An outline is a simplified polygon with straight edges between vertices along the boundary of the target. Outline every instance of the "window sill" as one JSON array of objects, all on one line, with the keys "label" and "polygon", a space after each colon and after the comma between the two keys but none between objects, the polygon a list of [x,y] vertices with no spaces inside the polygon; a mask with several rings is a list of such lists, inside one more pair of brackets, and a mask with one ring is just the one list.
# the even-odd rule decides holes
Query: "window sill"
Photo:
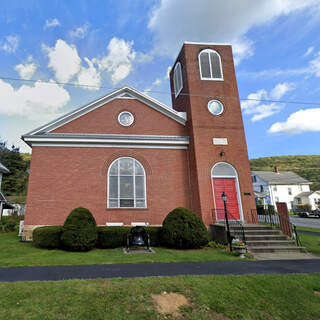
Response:
[{"label": "window sill", "polygon": [[105,209],[109,211],[110,210],[148,210],[148,208],[129,208],[131,207],[126,208],[122,207],[124,208],[107,208]]}]

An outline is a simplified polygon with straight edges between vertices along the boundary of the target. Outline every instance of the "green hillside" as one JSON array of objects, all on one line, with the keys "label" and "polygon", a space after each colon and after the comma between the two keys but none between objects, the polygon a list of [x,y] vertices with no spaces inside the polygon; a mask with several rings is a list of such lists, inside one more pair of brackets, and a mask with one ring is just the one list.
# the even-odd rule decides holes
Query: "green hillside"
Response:
[{"label": "green hillside", "polygon": [[251,170],[262,170],[273,171],[276,165],[280,171],[292,171],[296,173],[302,177],[314,183],[309,187],[313,190],[320,190],[320,155],[311,155],[307,156],[301,155],[295,156],[282,156],[266,157],[254,159],[250,159],[250,164]]}]

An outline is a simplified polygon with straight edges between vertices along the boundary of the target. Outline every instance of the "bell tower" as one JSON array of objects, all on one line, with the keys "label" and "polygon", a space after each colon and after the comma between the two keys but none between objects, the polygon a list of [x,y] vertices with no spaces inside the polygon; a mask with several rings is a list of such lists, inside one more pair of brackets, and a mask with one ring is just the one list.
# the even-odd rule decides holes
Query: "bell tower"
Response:
[{"label": "bell tower", "polygon": [[191,209],[201,216],[205,224],[208,225],[224,219],[223,203],[221,196],[223,191],[227,196],[227,209],[230,214],[229,219],[239,219],[249,223],[253,221],[252,210],[256,208],[253,191],[245,136],[235,72],[231,45],[206,43],[195,43],[185,42],[174,64],[170,74],[170,80],[173,108],[177,111],[187,113],[187,129],[190,139],[190,143],[188,152],[189,162]]}]

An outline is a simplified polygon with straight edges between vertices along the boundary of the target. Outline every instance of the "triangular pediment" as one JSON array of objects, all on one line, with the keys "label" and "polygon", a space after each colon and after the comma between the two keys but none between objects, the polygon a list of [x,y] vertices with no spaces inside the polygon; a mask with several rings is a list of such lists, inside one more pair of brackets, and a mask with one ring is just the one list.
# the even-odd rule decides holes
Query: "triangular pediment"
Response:
[{"label": "triangular pediment", "polygon": [[186,117],[185,113],[178,112],[173,109],[150,97],[128,86],[121,87],[123,88],[115,90],[108,94],[100,98],[66,114],[36,129],[24,135],[25,136],[36,135],[49,133],[58,128],[88,113],[98,108],[103,106],[107,103],[115,99],[136,99],[153,109],[161,113],[183,125],[185,125],[186,121]]}]

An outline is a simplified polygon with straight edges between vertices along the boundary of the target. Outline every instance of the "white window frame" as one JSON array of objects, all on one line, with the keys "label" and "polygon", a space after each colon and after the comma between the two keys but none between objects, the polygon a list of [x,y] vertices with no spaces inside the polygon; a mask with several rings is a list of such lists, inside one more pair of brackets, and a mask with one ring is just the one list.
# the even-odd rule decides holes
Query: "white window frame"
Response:
[{"label": "white window frame", "polygon": [[[217,51],[210,49],[203,49],[198,55],[198,59],[200,75],[200,79],[203,80],[220,81],[224,81],[224,79],[222,67],[221,57]],[[210,72],[211,77],[203,77],[202,75],[201,62],[200,57],[202,53],[207,52],[208,52],[209,56],[209,60]],[[221,74],[221,78],[213,78],[212,75],[212,71],[213,71],[211,63],[210,54],[211,53],[216,53],[219,59],[219,63]]]},{"label": "white window frame", "polygon": [[[174,69],[173,82],[174,86],[175,98],[179,95],[183,87],[182,72],[181,63],[179,62],[177,62],[175,67]],[[182,86],[178,87],[178,78],[180,79],[181,85]]]},{"label": "white window frame", "polygon": [[[147,201],[146,180],[146,174],[145,170],[143,166],[139,161],[134,158],[130,157],[122,157],[115,159],[110,165],[108,169],[107,178],[107,186],[108,184],[107,193],[107,208],[112,209],[146,209],[147,207]],[[120,160],[122,159],[130,159],[134,160],[133,169],[133,194],[134,206],[132,207],[120,207],[120,199],[126,199],[120,197]],[[136,198],[135,181],[136,176],[135,173],[135,162],[137,162],[141,167],[143,171],[143,175],[138,175],[144,177],[143,181],[144,183],[144,194],[145,206],[143,207],[137,207],[136,204],[136,200],[144,200],[141,198]],[[112,176],[117,176],[118,178],[118,197],[116,198],[110,198],[109,196],[110,182],[110,170],[113,165],[113,164],[118,161],[118,174]],[[109,200],[117,200],[118,202],[118,206],[116,207],[110,207],[109,204]],[[130,200],[132,199],[131,197]]]}]

